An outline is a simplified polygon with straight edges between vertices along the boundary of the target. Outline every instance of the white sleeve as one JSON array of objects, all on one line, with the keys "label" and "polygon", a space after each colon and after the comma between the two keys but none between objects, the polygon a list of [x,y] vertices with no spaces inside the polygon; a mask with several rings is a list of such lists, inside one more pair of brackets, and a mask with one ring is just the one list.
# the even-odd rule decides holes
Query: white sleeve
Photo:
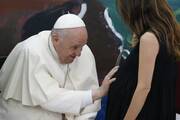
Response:
[{"label": "white sleeve", "polygon": [[176,120],[180,120],[180,114],[176,113]]},{"label": "white sleeve", "polygon": [[100,109],[100,104],[101,100],[96,100],[94,103],[89,105],[82,109],[80,115],[77,115],[75,118],[75,120],[95,120],[97,113]]},{"label": "white sleeve", "polygon": [[60,93],[59,96],[55,96],[57,97],[51,100],[46,103],[40,105],[41,107],[50,111],[62,113],[79,114],[81,109],[85,107],[90,104],[92,104],[92,94],[90,90],[88,91],[75,91],[69,90],[63,93]]},{"label": "white sleeve", "polygon": [[87,91],[87,93],[83,96],[85,96],[82,101],[81,108],[83,108],[87,106],[88,105],[93,103],[92,94],[92,90],[91,90]]},{"label": "white sleeve", "polygon": [[80,115],[75,117],[75,120],[95,120],[97,113],[98,112],[91,112],[86,114]]}]

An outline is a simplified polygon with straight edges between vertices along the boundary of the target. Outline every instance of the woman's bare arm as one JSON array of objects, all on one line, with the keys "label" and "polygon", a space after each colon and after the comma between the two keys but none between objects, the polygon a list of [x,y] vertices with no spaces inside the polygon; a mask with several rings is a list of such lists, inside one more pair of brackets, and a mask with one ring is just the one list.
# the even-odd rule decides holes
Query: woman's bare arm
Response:
[{"label": "woman's bare arm", "polygon": [[146,100],[148,94],[151,88],[151,85],[154,68],[157,55],[159,51],[159,45],[158,41],[156,37],[153,33],[147,32],[141,37],[140,41],[139,56],[139,62],[138,77],[138,81],[137,86],[131,101],[130,105],[126,114],[124,120],[135,120],[138,115],[140,112]]}]

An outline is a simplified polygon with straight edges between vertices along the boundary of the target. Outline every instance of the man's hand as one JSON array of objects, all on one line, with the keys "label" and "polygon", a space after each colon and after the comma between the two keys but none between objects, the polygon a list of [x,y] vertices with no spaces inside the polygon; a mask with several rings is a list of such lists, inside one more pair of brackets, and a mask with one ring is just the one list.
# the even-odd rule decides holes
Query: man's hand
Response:
[{"label": "man's hand", "polygon": [[96,100],[99,99],[107,94],[110,86],[112,82],[116,80],[116,78],[112,78],[113,76],[117,71],[119,67],[120,66],[115,66],[115,67],[111,69],[109,73],[107,74],[102,82],[102,85],[97,89],[92,91],[92,96],[94,102]]}]

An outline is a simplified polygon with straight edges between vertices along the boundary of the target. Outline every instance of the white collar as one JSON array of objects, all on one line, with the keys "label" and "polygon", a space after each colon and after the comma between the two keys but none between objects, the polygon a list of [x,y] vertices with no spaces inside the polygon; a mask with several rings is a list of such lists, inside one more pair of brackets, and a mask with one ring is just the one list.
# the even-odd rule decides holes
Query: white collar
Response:
[{"label": "white collar", "polygon": [[55,59],[59,62],[60,62],[59,59],[58,55],[54,47],[52,42],[51,33],[50,34],[48,38],[48,47],[51,53]]}]

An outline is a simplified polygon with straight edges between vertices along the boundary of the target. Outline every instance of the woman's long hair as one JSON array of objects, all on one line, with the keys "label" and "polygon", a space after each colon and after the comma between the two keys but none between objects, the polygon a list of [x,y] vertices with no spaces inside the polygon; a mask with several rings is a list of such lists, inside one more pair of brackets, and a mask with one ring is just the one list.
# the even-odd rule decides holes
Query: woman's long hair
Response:
[{"label": "woman's long hair", "polygon": [[125,22],[129,26],[132,31],[134,35],[133,42],[135,45],[138,42],[142,34],[147,31],[153,32],[161,43],[163,39],[166,43],[166,45],[170,54],[176,56],[176,57],[180,57],[180,26],[176,20],[172,10],[168,4],[166,0],[117,0],[117,6]]}]

